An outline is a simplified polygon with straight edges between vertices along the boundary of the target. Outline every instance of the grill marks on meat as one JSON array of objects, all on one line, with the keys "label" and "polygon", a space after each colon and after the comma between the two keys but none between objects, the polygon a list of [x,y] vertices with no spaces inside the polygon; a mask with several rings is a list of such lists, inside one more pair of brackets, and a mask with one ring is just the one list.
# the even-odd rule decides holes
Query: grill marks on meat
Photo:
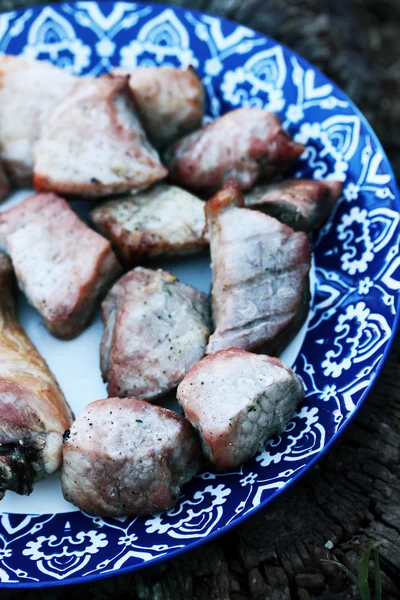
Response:
[{"label": "grill marks on meat", "polygon": [[92,230],[78,218],[65,200],[53,194],[39,194],[30,197],[14,208],[0,214],[0,235],[4,238],[7,250],[11,257],[19,283],[29,300],[42,315],[50,332],[58,337],[69,339],[79,334],[89,322],[98,304],[109,287],[121,272],[121,268],[111,248],[110,242]]},{"label": "grill marks on meat", "polygon": [[2,165],[0,161],[0,202],[4,200],[10,192],[11,188],[10,184]]},{"label": "grill marks on meat", "polygon": [[304,150],[304,146],[293,141],[284,130],[278,117],[272,113],[261,109],[245,107],[230,112],[210,123],[200,130],[186,136],[170,148],[166,154],[166,163],[170,171],[170,178],[176,184],[194,190],[209,192],[214,192],[222,187],[230,180],[235,180],[242,190],[250,190],[258,180],[269,178],[285,171]]},{"label": "grill marks on meat", "polygon": [[182,379],[187,371],[203,357],[210,331],[208,296],[188,285],[181,283],[167,272],[145,269],[138,267],[120,279],[111,290],[102,305],[102,314],[105,330],[101,346],[101,368],[104,380],[108,382],[108,396],[129,396],[134,394],[141,399],[153,400],[173,389]]},{"label": "grill marks on meat", "polygon": [[166,176],[167,172],[160,162],[157,152],[148,142],[131,100],[127,84],[128,77],[113,77],[107,75],[96,79],[90,78],[81,80],[70,95],[60,104],[43,126],[35,149],[34,184],[37,190],[89,196],[101,196],[146,187]]},{"label": "grill marks on meat", "polygon": [[268,439],[284,431],[296,407],[304,396],[304,389],[300,378],[279,359],[254,354],[233,348],[206,357],[189,372],[178,387],[178,400],[188,419],[200,434],[204,454],[217,471],[228,471],[237,467],[250,458],[261,448]]},{"label": "grill marks on meat", "polygon": [[73,416],[61,390],[45,362],[18,323],[16,317],[16,293],[14,276],[10,260],[0,252],[0,498],[7,489],[22,494],[30,494],[35,481],[57,470],[61,464],[63,432],[71,425]]},{"label": "grill marks on meat", "polygon": [[205,95],[203,85],[192,66],[187,69],[162,67],[138,67],[133,70],[127,70],[120,68],[115,69],[113,74],[120,75],[129,75],[129,87],[143,125],[152,143],[159,149],[171,144],[181,137],[201,127],[204,109],[204,103]]},{"label": "grill marks on meat", "polygon": [[234,347],[246,349],[261,349],[269,354],[276,353],[285,346],[301,325],[308,311],[309,297],[309,272],[311,256],[310,242],[304,232],[295,232],[275,219],[259,212],[243,208],[243,198],[237,185],[232,182],[207,202],[206,213],[213,272],[212,297],[213,319],[216,330],[210,338],[207,348],[207,355],[223,349]]},{"label": "grill marks on meat", "polygon": [[52,113],[55,108],[76,85],[78,78],[48,63],[15,56],[6,55],[0,57],[0,157],[10,177],[15,184],[23,186],[29,186],[32,180],[33,170],[33,155],[34,145],[39,135],[41,125]]},{"label": "grill marks on meat", "polygon": [[128,268],[138,264],[144,259],[162,254],[183,254],[200,250],[208,244],[202,235],[205,225],[204,202],[182,189],[164,184],[159,184],[148,190],[133,195],[111,200],[96,208],[91,213],[91,218],[97,228],[102,233],[111,240],[122,261]]},{"label": "grill marks on meat", "polygon": [[65,499],[88,513],[103,516],[146,515],[172,508],[178,499],[182,485],[189,481],[201,468],[200,444],[190,424],[183,418],[173,412],[130,397],[126,398],[111,398],[91,403],[74,423],[64,444],[61,480]]},{"label": "grill marks on meat", "polygon": [[267,185],[259,185],[245,195],[245,206],[260,210],[281,221],[295,230],[310,231],[318,229],[329,216],[341,194],[342,188],[342,183],[338,181],[322,181],[298,179],[293,179]]}]

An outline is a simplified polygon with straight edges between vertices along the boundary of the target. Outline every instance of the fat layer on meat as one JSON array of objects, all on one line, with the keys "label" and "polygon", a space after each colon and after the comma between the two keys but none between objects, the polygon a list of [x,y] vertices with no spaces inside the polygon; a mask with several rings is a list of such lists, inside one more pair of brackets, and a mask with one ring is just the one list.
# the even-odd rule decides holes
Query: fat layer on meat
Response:
[{"label": "fat layer on meat", "polygon": [[14,273],[9,258],[0,252],[0,499],[8,489],[26,495],[31,493],[35,481],[52,473],[60,467],[62,456],[62,435],[71,424],[73,416],[62,392],[47,365],[18,323],[16,315],[16,289]]},{"label": "fat layer on meat", "polygon": [[41,124],[49,118],[55,108],[76,85],[78,78],[46,62],[37,61],[17,56],[3,55],[0,60],[0,157],[14,183],[23,186],[27,186],[31,184],[33,172],[33,155],[34,145],[39,135]]},{"label": "fat layer on meat", "polygon": [[200,444],[190,424],[182,417],[169,410],[130,397],[126,398],[113,398],[92,402],[74,422],[64,444],[61,479],[64,498],[86,512],[102,516],[144,515],[170,509],[174,506],[179,496],[181,487],[199,471],[201,464]]},{"label": "fat layer on meat", "polygon": [[146,187],[166,176],[167,172],[160,162],[157,152],[149,143],[134,108],[127,85],[128,77],[113,77],[106,75],[99,78],[82,79],[42,126],[40,137],[35,148],[34,173],[34,185],[37,190],[89,196],[101,196]]},{"label": "fat layer on meat", "polygon": [[295,230],[310,231],[318,229],[329,216],[341,194],[342,188],[342,183],[338,181],[322,181],[299,179],[294,179],[270,184],[262,184],[256,187],[244,196],[246,207],[258,209],[278,219]]},{"label": "fat layer on meat", "polygon": [[204,202],[182,189],[164,184],[158,184],[150,189],[136,194],[108,201],[94,209],[91,213],[91,219],[99,231],[111,240],[123,263],[128,267],[136,265],[144,259],[161,254],[183,254],[200,250],[208,244],[202,234],[205,226]]},{"label": "fat layer on meat", "polygon": [[74,212],[65,200],[53,194],[38,194],[32,196],[8,211],[0,214],[0,233],[14,266],[19,284],[29,300],[44,318],[49,331],[58,337],[67,339],[77,336],[89,322],[97,306],[106,292],[121,272],[121,267],[111,248],[110,242],[89,228]]},{"label": "fat layer on meat", "polygon": [[275,219],[257,211],[243,208],[243,197],[237,185],[231,182],[208,201],[206,207],[207,224],[210,241],[212,268],[212,311],[215,328],[207,347],[207,354],[232,347],[262,350],[269,354],[278,353],[297,331],[307,314],[309,302],[309,272],[311,257],[310,241],[304,232],[296,232]]},{"label": "fat layer on meat", "polygon": [[178,185],[194,190],[214,192],[223,186],[230,180],[236,180],[242,190],[250,190],[257,180],[269,178],[286,170],[303,151],[304,146],[293,141],[282,127],[280,120],[275,114],[258,108],[245,107],[230,112],[208,124],[203,128],[184,137],[169,149],[166,154],[166,163],[170,171],[170,179]]},{"label": "fat layer on meat", "polygon": [[204,86],[193,68],[145,67],[137,67],[132,70],[118,68],[114,70],[112,74],[123,75],[129,75],[129,86],[141,120],[150,139],[157,148],[162,148],[174,142],[181,137],[201,127],[204,109]]},{"label": "fat layer on meat", "polygon": [[206,357],[190,370],[178,387],[177,398],[187,418],[198,431],[200,435],[204,454],[217,471],[228,471],[237,467],[250,458],[261,448],[268,439],[284,431],[297,405],[304,398],[304,389],[300,378],[279,359],[263,355],[257,355],[235,348],[231,348]]},{"label": "fat layer on meat", "polygon": [[129,396],[134,394],[138,398],[152,401],[177,386],[188,370],[204,356],[210,330],[208,296],[192,287],[180,282],[173,276],[165,271],[146,269],[138,267],[121,278],[112,288],[102,305],[102,316],[105,327],[101,348],[101,368],[104,380],[108,382],[108,396]]},{"label": "fat layer on meat", "polygon": [[9,181],[1,163],[0,161],[0,202],[4,200],[6,198],[10,191],[11,187]]}]

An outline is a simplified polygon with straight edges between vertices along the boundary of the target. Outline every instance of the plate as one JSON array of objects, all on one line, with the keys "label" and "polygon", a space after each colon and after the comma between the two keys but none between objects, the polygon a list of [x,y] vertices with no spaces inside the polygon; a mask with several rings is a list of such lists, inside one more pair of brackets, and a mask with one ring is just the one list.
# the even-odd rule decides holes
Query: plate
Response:
[{"label": "plate", "polygon": [[[367,395],[382,366],[397,326],[400,282],[399,223],[399,195],[391,168],[373,131],[355,106],[331,81],[297,55],[280,44],[240,25],[194,11],[149,4],[79,2],[16,11],[0,15],[0,53],[16,54],[49,61],[73,73],[98,75],[118,64],[128,68],[143,65],[196,66],[208,94],[207,119],[243,105],[261,106],[278,113],[294,139],[307,145],[292,174],[323,179],[338,179],[344,182],[343,195],[330,220],[314,238],[313,295],[308,321],[283,356],[304,380],[307,395],[283,434],[275,438],[254,458],[233,473],[219,475],[204,472],[186,486],[177,506],[166,513],[140,518],[101,519],[80,512],[63,500],[57,476],[38,484],[32,496],[22,498],[8,492],[0,507],[0,577],[3,587],[30,587],[83,582],[126,572],[175,556],[233,527],[271,501],[308,470],[341,433]],[[49,336],[38,315],[22,299],[19,318],[45,357],[77,413],[88,403],[106,395],[100,376],[98,350],[102,329],[99,319],[76,340],[64,343]],[[208,292],[210,281],[209,257],[201,256],[162,264],[182,279]],[[6,204],[20,201],[27,192],[21,191]]]}]

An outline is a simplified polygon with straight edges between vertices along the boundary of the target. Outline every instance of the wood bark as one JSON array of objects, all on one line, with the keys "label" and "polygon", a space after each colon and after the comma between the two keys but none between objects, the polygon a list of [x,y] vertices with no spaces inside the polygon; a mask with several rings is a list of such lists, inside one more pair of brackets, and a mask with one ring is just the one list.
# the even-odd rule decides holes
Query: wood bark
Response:
[{"label": "wood bark", "polygon": [[[354,571],[364,549],[379,541],[383,584],[386,598],[400,598],[400,382],[398,376],[400,364],[400,335],[398,335],[385,367],[374,390],[341,439],[321,462],[304,478],[267,508],[230,533],[181,557],[130,575],[69,588],[40,591],[2,592],[2,598],[73,598],[82,593],[87,600],[109,598],[148,600],[268,600],[339,600],[358,596],[354,586],[337,567],[323,563],[322,559],[335,558]],[[396,0],[372,0],[340,2],[332,0],[184,0],[171,2],[231,18],[264,32],[289,45],[324,70],[349,93],[372,122],[392,156],[400,176],[400,79],[398,75],[400,50],[400,3]],[[0,11],[35,4],[35,0],[0,0]]]}]

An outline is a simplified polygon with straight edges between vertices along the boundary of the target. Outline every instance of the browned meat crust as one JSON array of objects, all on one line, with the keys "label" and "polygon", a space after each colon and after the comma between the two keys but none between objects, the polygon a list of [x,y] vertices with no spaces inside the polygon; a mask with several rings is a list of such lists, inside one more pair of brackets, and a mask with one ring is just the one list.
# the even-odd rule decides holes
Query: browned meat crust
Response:
[{"label": "browned meat crust", "polygon": [[322,181],[298,179],[293,179],[267,185],[263,184],[258,186],[245,195],[245,206],[262,211],[276,218],[297,231],[311,231],[319,228],[329,216],[341,194],[342,188],[342,183],[338,181]]},{"label": "browned meat crust", "polygon": [[10,192],[11,188],[10,184],[7,177],[2,165],[0,161],[0,202],[4,200]]}]

